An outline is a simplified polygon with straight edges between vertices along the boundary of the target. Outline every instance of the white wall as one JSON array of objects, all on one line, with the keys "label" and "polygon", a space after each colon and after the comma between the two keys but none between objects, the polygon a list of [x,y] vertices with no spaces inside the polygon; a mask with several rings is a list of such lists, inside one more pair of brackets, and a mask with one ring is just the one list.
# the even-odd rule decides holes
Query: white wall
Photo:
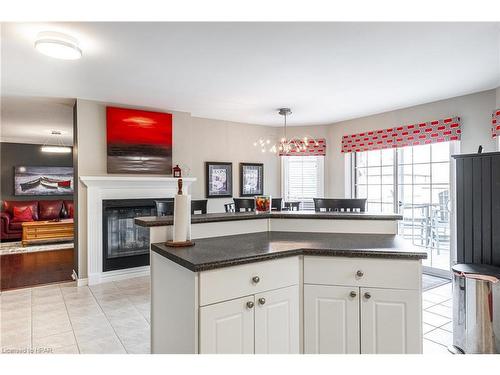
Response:
[{"label": "white wall", "polygon": [[[276,135],[277,128],[192,117],[189,113],[172,111],[164,108],[135,108],[173,113],[173,163],[187,166],[190,170],[190,176],[199,179],[193,184],[192,193],[193,199],[205,199],[205,161],[233,162],[233,196],[239,197],[239,162],[253,162],[264,163],[264,192],[273,196],[280,196],[279,159],[276,155],[267,153],[263,154],[260,149],[253,146],[253,142],[262,137]],[[87,100],[77,99],[78,176],[107,174],[106,133],[106,116],[105,109],[107,105],[126,106],[114,103],[103,103]],[[79,204],[78,210],[79,220],[79,277],[87,277],[87,253],[86,188],[78,180]],[[231,198],[208,199],[208,212],[224,212],[224,203],[232,202]]]}]

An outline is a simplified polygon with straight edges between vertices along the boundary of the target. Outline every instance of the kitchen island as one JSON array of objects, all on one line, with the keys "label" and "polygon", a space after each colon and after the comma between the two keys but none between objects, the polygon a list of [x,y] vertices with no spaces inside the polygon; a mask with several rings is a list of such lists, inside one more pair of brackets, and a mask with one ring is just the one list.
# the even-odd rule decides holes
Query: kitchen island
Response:
[{"label": "kitchen island", "polygon": [[[239,214],[193,215],[193,234],[197,225],[214,225],[212,235],[203,237],[195,236],[195,246],[187,248],[171,248],[163,245],[169,231],[158,232],[162,239],[151,245],[151,348],[153,353],[422,353],[421,292],[421,260],[426,258],[426,253],[415,249],[395,234],[399,215],[385,215],[338,213],[282,213],[259,215]],[[171,218],[136,219],[137,224],[148,222],[152,230],[171,227]],[[263,221],[262,228],[253,224]],[[246,225],[233,227],[234,222]]]}]

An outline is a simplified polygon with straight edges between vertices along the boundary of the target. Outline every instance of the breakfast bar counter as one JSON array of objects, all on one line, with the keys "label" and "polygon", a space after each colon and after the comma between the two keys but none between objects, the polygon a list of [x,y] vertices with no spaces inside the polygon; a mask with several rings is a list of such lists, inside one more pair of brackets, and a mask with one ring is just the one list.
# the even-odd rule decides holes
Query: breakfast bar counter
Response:
[{"label": "breakfast bar counter", "polygon": [[[303,211],[274,211],[269,213],[241,212],[217,213],[213,213],[193,215],[191,219],[192,224],[203,223],[233,221],[269,219],[310,219],[333,220],[401,220],[403,215],[397,214],[389,214],[362,212],[325,212]],[[165,226],[173,225],[173,216],[156,216],[135,218],[135,223],[140,226],[146,227]]]},{"label": "breakfast bar counter", "polygon": [[[261,213],[249,212],[196,214],[191,216],[191,238],[195,239],[264,232],[298,232],[321,233],[332,233],[389,234],[393,235],[397,234],[397,222],[403,218],[398,214],[385,214],[365,212],[325,212],[303,211],[280,211],[282,212]],[[164,242],[173,238],[173,216],[162,216],[160,217],[143,217],[135,218],[135,224],[139,226],[149,228],[150,238],[150,243]]]}]

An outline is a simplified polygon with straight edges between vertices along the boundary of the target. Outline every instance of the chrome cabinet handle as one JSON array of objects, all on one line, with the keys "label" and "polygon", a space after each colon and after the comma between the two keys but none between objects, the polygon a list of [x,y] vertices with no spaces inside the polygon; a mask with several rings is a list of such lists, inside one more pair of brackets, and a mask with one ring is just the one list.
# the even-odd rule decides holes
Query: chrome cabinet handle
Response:
[{"label": "chrome cabinet handle", "polygon": [[356,298],[357,294],[355,291],[351,291],[350,293],[350,297],[354,298],[355,296]]},{"label": "chrome cabinet handle", "polygon": [[258,276],[254,276],[252,279],[253,283],[257,284],[258,282],[259,284],[260,278],[259,276]]},{"label": "chrome cabinet handle", "polygon": [[266,299],[262,297],[263,298],[259,298],[258,301],[260,305],[264,305],[266,301]]},{"label": "chrome cabinet handle", "polygon": [[356,276],[360,278],[364,276],[364,272],[362,270],[358,270],[356,273]]},{"label": "chrome cabinet handle", "polygon": [[364,296],[366,299],[370,299],[371,298],[371,294],[369,292],[365,292],[367,293],[364,293]]},{"label": "chrome cabinet handle", "polygon": [[249,300],[246,304],[247,308],[251,309],[252,308],[254,307],[254,302],[250,301]]}]

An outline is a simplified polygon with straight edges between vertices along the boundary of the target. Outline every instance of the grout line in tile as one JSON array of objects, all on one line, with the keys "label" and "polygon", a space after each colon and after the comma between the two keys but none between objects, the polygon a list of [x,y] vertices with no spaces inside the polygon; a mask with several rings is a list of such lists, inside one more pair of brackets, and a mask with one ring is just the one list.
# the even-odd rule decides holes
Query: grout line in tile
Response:
[{"label": "grout line in tile", "polygon": [[[150,324],[147,320],[143,315],[141,311],[139,311],[139,310],[133,302],[129,297],[130,296],[126,295],[127,300],[129,301],[134,308],[144,320],[148,325],[149,327],[150,325]],[[119,290],[121,290],[116,284],[115,287]]]},{"label": "grout line in tile", "polygon": [[130,354],[122,341],[122,340],[116,331],[115,328],[111,322],[106,314],[106,313],[100,304],[98,300],[94,294],[91,288],[88,288],[93,297],[103,314],[105,318],[108,322],[112,329],[115,335],[118,339],[124,350],[125,350],[126,354]]},{"label": "grout line in tile", "polygon": [[64,304],[68,319],[69,320],[72,331],[73,336],[75,340],[75,342],[78,352],[79,355],[80,353],[80,349],[79,345],[74,329],[71,317],[70,316],[68,308],[66,304],[66,299],[64,294],[62,291],[61,287],[59,286],[60,291],[63,299]]},{"label": "grout line in tile", "polygon": [[424,339],[432,342],[436,344],[440,345],[445,348],[448,348],[448,346],[438,342],[429,338],[424,337]]},{"label": "grout line in tile", "polygon": [[435,306],[431,306],[423,310],[425,311],[432,314],[437,315],[441,317],[448,318],[446,319],[452,320],[452,317],[428,310],[428,309],[436,306],[438,305],[433,305]]}]

